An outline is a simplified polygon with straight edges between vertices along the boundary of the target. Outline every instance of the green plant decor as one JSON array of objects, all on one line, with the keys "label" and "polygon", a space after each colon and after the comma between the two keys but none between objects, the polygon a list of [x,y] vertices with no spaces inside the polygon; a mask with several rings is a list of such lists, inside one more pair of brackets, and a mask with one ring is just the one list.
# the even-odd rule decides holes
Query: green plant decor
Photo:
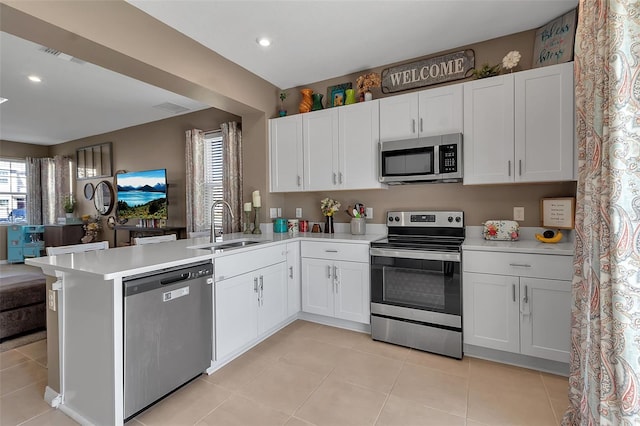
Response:
[{"label": "green plant decor", "polygon": [[494,66],[490,66],[488,63],[484,63],[481,68],[477,68],[473,70],[473,76],[477,79],[491,77],[499,75],[501,69],[500,64]]},{"label": "green plant decor", "polygon": [[63,208],[66,214],[67,213],[73,213],[75,209],[76,203],[75,199],[74,199],[73,195],[66,195],[64,199],[63,204]]}]

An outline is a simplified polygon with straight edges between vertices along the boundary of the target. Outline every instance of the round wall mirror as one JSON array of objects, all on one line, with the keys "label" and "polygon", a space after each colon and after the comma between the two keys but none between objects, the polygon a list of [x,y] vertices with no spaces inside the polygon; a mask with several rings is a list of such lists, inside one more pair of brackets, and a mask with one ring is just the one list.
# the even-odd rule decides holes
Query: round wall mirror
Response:
[{"label": "round wall mirror", "polygon": [[113,208],[114,204],[114,192],[113,187],[109,181],[104,180],[95,185],[94,198],[94,205],[99,214],[106,215],[110,213]]},{"label": "round wall mirror", "polygon": [[93,198],[95,189],[92,183],[86,183],[84,187],[84,195],[87,200],[91,200]]}]

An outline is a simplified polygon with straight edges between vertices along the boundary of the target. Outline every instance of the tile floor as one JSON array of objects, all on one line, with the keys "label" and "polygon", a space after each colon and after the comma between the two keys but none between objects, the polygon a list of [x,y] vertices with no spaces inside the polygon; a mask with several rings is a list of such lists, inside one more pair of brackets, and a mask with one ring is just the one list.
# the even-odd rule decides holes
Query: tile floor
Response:
[{"label": "tile floor", "polygon": [[[210,376],[204,375],[128,422],[130,426],[153,425],[285,425],[289,426],[330,425],[468,425],[558,425],[567,403],[567,378],[470,358],[460,361],[373,341],[367,335],[298,320],[292,324]],[[46,378],[46,340],[0,354],[0,425],[71,425],[75,423],[58,410],[51,409],[42,399]]]}]

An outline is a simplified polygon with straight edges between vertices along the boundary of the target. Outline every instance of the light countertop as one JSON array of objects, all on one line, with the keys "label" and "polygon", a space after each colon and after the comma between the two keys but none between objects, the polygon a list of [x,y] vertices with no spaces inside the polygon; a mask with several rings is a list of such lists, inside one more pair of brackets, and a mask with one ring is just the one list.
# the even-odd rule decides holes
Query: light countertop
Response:
[{"label": "light countertop", "polygon": [[354,235],[343,233],[330,234],[316,233],[300,233],[296,235],[291,235],[287,233],[266,233],[261,235],[234,233],[224,235],[223,241],[231,241],[241,239],[257,240],[264,243],[220,252],[216,252],[206,247],[209,243],[209,237],[203,237],[166,242],[154,244],[129,246],[89,252],[25,259],[26,264],[42,268],[45,274],[54,275],[56,271],[82,273],[97,276],[104,280],[108,280],[157,271],[163,269],[210,260],[218,257],[232,255],[239,252],[251,251],[287,241],[332,241],[346,243],[368,244],[385,236],[381,234]]},{"label": "light countertop", "polygon": [[535,239],[535,232],[541,233],[545,230],[541,228],[520,228],[520,239],[517,241],[497,241],[485,240],[482,236],[482,227],[477,227],[469,226],[466,231],[466,238],[462,247],[463,251],[484,251],[505,252],[573,256],[574,252],[573,232],[563,231],[564,236],[561,242],[557,243],[542,243]]}]

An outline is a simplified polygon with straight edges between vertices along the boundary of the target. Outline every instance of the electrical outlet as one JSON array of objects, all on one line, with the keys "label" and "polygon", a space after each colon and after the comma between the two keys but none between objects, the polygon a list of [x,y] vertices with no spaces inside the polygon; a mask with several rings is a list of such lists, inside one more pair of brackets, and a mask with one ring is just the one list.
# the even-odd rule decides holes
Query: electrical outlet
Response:
[{"label": "electrical outlet", "polygon": [[523,221],[525,220],[524,213],[524,207],[514,207],[513,210],[513,220],[518,221]]},{"label": "electrical outlet", "polygon": [[295,213],[295,217],[298,218],[302,218],[302,208],[296,208]]},{"label": "electrical outlet", "polygon": [[278,217],[278,213],[277,208],[269,208],[270,218],[276,218]]},{"label": "electrical outlet", "polygon": [[277,208],[277,217],[282,217],[282,210],[281,208]]},{"label": "electrical outlet", "polygon": [[48,308],[52,311],[56,311],[56,295],[54,290],[48,290]]},{"label": "electrical outlet", "polygon": [[367,207],[365,210],[365,214],[366,218],[372,219],[373,217],[373,208],[371,207]]}]

